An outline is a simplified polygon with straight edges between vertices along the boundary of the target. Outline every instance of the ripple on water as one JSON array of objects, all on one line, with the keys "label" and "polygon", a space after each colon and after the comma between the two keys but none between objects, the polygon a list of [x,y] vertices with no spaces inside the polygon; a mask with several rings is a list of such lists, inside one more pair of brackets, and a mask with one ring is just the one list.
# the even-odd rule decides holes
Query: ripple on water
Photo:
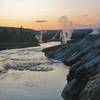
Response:
[{"label": "ripple on water", "polygon": [[[35,71],[23,70],[25,71],[11,70],[13,69],[8,70],[8,72],[1,75],[0,76],[1,77],[0,84],[0,100],[63,100],[61,96],[61,93],[66,83],[66,75],[68,72],[68,68],[63,64],[60,62],[53,60],[47,59],[44,55],[44,54],[41,50],[43,49],[43,45],[42,47],[35,48],[31,48],[17,49],[7,50],[0,52],[1,62],[0,60],[0,65],[4,66],[8,64],[11,67],[28,67],[33,68],[32,70],[36,69],[41,71]],[[37,63],[37,65],[33,65],[36,63]],[[5,59],[3,62],[2,59]],[[47,71],[45,72],[43,71],[45,70]],[[51,70],[50,71],[48,71],[46,70]],[[52,69],[53,69],[52,72],[51,69]]]}]

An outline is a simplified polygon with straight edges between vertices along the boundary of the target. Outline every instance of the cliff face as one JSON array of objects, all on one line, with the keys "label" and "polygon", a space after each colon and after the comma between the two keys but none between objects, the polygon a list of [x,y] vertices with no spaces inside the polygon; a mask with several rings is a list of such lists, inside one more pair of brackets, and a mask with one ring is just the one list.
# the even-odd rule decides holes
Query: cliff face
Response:
[{"label": "cliff face", "polygon": [[58,47],[54,47],[46,49],[44,51],[48,57],[59,60],[63,61],[65,64],[71,66],[70,69],[69,75],[67,77],[68,82],[64,89],[62,93],[63,98],[66,100],[100,100],[100,34],[95,34],[97,35],[88,35],[86,36],[82,39],[81,40],[72,42],[65,45],[60,46]]},{"label": "cliff face", "polygon": [[[46,30],[46,31],[40,31],[40,34],[38,34],[38,37],[40,37],[38,38],[38,41],[40,41],[40,42],[42,41],[42,42],[50,42],[50,41],[61,41],[62,42],[63,39],[64,39],[64,36],[66,37],[66,35],[68,36],[67,34],[66,35],[63,35],[63,33],[62,30]],[[92,32],[93,31],[92,29],[79,29],[79,30],[75,30],[72,32],[72,37],[71,38],[72,38],[72,40],[76,40],[76,39],[78,40],[78,39],[81,39]],[[63,35],[63,36],[62,35]],[[66,41],[66,40],[65,41]]]}]

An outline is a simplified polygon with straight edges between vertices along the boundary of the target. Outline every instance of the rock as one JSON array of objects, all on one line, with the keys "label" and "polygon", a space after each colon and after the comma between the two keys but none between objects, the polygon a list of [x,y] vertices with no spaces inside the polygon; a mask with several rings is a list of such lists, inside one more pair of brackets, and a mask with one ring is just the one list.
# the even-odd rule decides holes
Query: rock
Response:
[{"label": "rock", "polygon": [[85,86],[83,90],[81,92],[79,96],[79,99],[77,100],[100,100],[100,74],[98,74],[90,78],[88,82]]},{"label": "rock", "polygon": [[65,62],[63,63],[70,66],[70,70],[68,75],[67,78],[68,83],[66,85],[62,93],[63,98],[66,100],[100,100],[100,34],[90,35],[88,33],[88,35],[81,39],[76,41],[70,42],[69,43],[59,47],[46,49],[46,56],[50,57],[51,58],[59,60]]},{"label": "rock", "polygon": [[[26,62],[22,62],[18,60],[18,61],[9,61],[4,65],[4,69],[9,70],[9,69],[19,70],[19,71],[23,71],[23,70],[30,70],[30,71],[52,71],[54,69],[50,67],[41,67],[41,66],[39,66],[41,63],[38,62],[28,61],[28,62],[26,61]],[[42,64],[43,64],[43,63]]]},{"label": "rock", "polygon": [[30,70],[31,67],[32,69],[32,67],[40,65],[41,63],[31,61],[29,62],[15,61],[8,61],[4,66],[4,68],[8,70],[8,69],[21,70]]},{"label": "rock", "polygon": [[74,78],[72,81],[67,84],[63,90],[62,95],[64,98],[64,99],[68,99],[70,94],[70,93],[77,82],[76,78],[75,80]]},{"label": "rock", "polygon": [[54,69],[50,67],[32,67],[28,70],[33,71],[47,71],[45,72],[49,71],[52,71]]}]

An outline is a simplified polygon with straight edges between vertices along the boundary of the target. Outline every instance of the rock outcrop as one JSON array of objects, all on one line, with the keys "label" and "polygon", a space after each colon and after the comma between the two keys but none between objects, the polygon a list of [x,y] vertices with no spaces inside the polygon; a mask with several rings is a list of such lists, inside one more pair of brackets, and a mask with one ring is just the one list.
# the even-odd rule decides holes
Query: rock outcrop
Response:
[{"label": "rock outcrop", "polygon": [[50,48],[43,50],[46,54],[46,56],[47,56],[54,59],[63,61],[64,63],[65,64],[71,66],[70,69],[69,73],[67,77],[68,84],[67,82],[67,84],[62,92],[62,95],[65,100],[100,100],[100,34],[90,35],[88,33],[88,35],[81,39],[77,41],[70,42],[65,45],[62,45]]},{"label": "rock outcrop", "polygon": [[[44,30],[46,31],[41,30],[37,35],[38,36],[36,36],[38,40],[40,43],[43,42],[57,41],[61,41],[61,43],[65,41],[66,41],[64,38],[64,35],[66,38],[67,32],[65,36],[62,31],[63,30]],[[87,35],[88,35],[94,30],[90,29],[76,29],[78,30],[74,30],[72,31],[72,35],[71,39],[73,40],[77,40],[81,39]],[[64,39],[64,41],[62,40]]]}]

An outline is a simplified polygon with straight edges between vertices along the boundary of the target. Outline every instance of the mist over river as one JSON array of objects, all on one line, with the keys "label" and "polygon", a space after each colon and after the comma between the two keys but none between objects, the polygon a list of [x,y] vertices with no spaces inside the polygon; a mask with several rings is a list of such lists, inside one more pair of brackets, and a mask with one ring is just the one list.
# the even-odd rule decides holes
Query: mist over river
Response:
[{"label": "mist over river", "polygon": [[0,51],[0,69],[3,69],[4,66],[8,64],[11,66],[26,66],[26,67],[31,64],[32,65],[35,63],[40,63],[35,66],[32,67],[45,68],[51,68],[54,70],[46,71],[35,71],[25,70],[21,71],[12,69],[10,69],[5,73],[0,74],[0,100],[63,100],[62,96],[61,98],[61,93],[66,83],[66,75],[67,75],[69,70],[67,66],[65,66],[62,62],[50,59],[48,59],[42,51],[43,49],[48,47],[51,46],[57,45],[60,43],[58,42],[51,42],[49,43],[44,43],[37,47],[32,47],[28,48],[16,49],[6,50]]}]

